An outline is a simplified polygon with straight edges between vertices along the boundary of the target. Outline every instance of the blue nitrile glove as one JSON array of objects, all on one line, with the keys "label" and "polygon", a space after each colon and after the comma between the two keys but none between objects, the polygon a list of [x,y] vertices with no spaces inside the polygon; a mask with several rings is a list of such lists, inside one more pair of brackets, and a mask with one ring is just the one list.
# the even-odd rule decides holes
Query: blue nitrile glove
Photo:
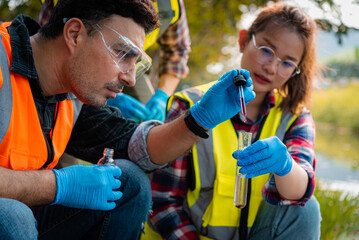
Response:
[{"label": "blue nitrile glove", "polygon": [[113,190],[120,188],[121,182],[118,178],[122,173],[120,168],[116,166],[99,166],[95,165],[91,166],[76,165],[57,170],[53,169],[56,176],[57,188],[56,198],[53,204],[57,204],[69,207],[85,209],[102,210],[106,211],[114,209],[116,205],[115,201],[119,200],[123,194],[122,192]]},{"label": "blue nitrile glove", "polygon": [[287,148],[278,137],[274,136],[261,140],[260,140],[249,146],[244,149],[235,151],[232,155],[235,159],[240,159],[237,161],[237,165],[242,167],[239,171],[243,174],[247,174],[247,178],[252,178],[261,175],[269,173],[274,173],[279,176],[285,176],[291,171],[292,167],[292,163],[293,159],[287,150]]},{"label": "blue nitrile glove", "polygon": [[122,114],[125,118],[129,118],[134,120],[139,123],[140,122],[145,119],[147,119],[150,114],[150,113],[146,108],[143,103],[142,103],[136,99],[126,94],[122,93],[117,93],[116,98],[112,98],[108,99],[107,104],[108,106],[112,106],[116,107],[120,109]]},{"label": "blue nitrile glove", "polygon": [[158,120],[163,122],[165,119],[166,109],[167,101],[169,97],[168,96],[165,92],[160,89],[156,89],[155,93],[148,102],[147,101],[146,107],[150,113],[146,120]]},{"label": "blue nitrile glove", "polygon": [[[198,123],[202,126],[209,129],[213,129],[214,127],[222,122],[231,118],[241,110],[241,106],[239,92],[238,87],[235,86],[233,82],[233,78],[238,75],[237,69],[228,72],[221,77],[205,94],[202,99],[192,106],[190,110],[191,114]],[[255,98],[255,94],[253,90],[252,80],[249,75],[248,70],[240,69],[241,74],[247,79],[246,84],[244,88],[244,96],[246,104]]]}]

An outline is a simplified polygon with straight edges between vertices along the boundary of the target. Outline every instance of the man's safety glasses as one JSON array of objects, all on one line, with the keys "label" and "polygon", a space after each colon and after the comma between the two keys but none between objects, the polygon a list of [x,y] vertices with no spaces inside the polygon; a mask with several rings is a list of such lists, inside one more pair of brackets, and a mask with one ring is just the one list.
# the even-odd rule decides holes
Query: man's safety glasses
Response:
[{"label": "man's safety glasses", "polygon": [[267,64],[271,64],[274,60],[278,60],[279,61],[278,66],[278,70],[277,70],[279,75],[284,78],[289,78],[294,76],[295,75],[300,73],[300,70],[296,63],[290,60],[283,60],[277,57],[274,51],[270,48],[266,46],[261,46],[257,47],[254,34],[253,33],[252,38],[254,47],[257,49],[256,54],[256,61],[261,64],[265,65]]},{"label": "man's safety glasses", "polygon": [[[137,71],[136,72],[136,79],[139,79],[151,66],[151,58],[131,41],[131,40],[117,32],[117,31],[110,27],[105,25],[102,27],[96,24],[96,30],[101,34],[102,40],[112,59],[116,64],[122,73],[128,73],[133,70]],[[112,31],[110,33],[105,36],[102,31],[104,27]]]}]

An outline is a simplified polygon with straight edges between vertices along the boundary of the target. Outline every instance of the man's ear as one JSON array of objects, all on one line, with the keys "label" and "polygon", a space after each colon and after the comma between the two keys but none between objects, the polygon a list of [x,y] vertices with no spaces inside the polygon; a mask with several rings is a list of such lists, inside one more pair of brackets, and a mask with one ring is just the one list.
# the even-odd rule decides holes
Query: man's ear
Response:
[{"label": "man's ear", "polygon": [[81,40],[86,36],[87,36],[87,32],[86,28],[81,20],[77,18],[72,18],[66,22],[63,29],[63,36],[66,46],[72,55],[75,49],[78,45]]},{"label": "man's ear", "polygon": [[240,52],[243,52],[245,47],[247,43],[248,37],[248,31],[246,30],[241,30],[239,33],[239,38],[238,43],[239,41]]}]

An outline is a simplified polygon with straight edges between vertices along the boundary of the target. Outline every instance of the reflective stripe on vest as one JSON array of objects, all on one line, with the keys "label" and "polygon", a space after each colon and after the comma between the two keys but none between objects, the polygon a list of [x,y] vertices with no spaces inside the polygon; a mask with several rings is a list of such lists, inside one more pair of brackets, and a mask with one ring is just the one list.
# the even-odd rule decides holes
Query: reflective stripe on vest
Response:
[{"label": "reflective stripe on vest", "polygon": [[179,0],[158,0],[154,2],[156,9],[159,14],[160,22],[160,27],[148,34],[146,36],[144,44],[144,50],[146,50],[150,47],[156,43],[156,41],[170,25],[176,22],[179,18],[181,13],[180,12],[180,5]]},{"label": "reflective stripe on vest", "polygon": [[[43,133],[29,83],[26,77],[10,71],[9,66],[11,66],[11,50],[10,37],[6,29],[11,23],[4,23],[0,25],[0,34],[2,41],[0,41],[0,66],[2,74],[0,76],[0,122],[1,126],[0,137],[0,166],[16,170],[32,170],[42,168],[48,159],[48,154],[47,143]],[[55,125],[51,135],[54,152],[54,156],[53,161],[45,168],[53,168],[57,163],[60,157],[63,153],[69,140],[73,126],[79,114],[82,104],[79,100],[66,99],[58,104],[58,112]]]},{"label": "reflective stripe on vest", "polygon": [[[196,144],[192,150],[194,170],[195,172],[195,190],[187,192],[187,204],[185,204],[193,222],[200,234],[206,236],[203,238],[228,239],[234,239],[238,238],[238,231],[240,215],[241,210],[235,207],[233,203],[235,179],[236,162],[232,157],[232,153],[237,149],[238,143],[238,138],[231,120],[227,120],[217,126],[211,131],[208,139],[203,139]],[[282,111],[277,107],[281,101],[279,94],[276,94],[276,107],[272,108],[265,122],[259,139],[263,139],[275,135],[281,139],[283,139],[285,132],[297,117],[290,114],[282,114]],[[260,205],[263,200],[261,191],[269,177],[269,173],[252,179],[248,221],[248,225],[250,228],[253,224]],[[175,94],[179,98],[187,100],[191,106],[202,97],[212,83],[195,88],[191,88]],[[169,105],[173,100],[171,98]]]},{"label": "reflective stripe on vest", "polygon": [[[12,96],[10,76],[9,70],[9,66],[7,54],[3,44],[2,43],[2,37],[0,33],[0,42],[1,40],[0,46],[0,144],[1,144],[10,123],[11,112],[12,106]],[[2,103],[7,103],[5,104],[1,104]]]}]

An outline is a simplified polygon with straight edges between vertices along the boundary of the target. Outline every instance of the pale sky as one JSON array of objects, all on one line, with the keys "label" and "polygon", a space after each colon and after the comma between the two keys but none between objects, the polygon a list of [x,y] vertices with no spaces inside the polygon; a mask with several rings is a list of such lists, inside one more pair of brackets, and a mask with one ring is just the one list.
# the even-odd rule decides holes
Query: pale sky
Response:
[{"label": "pale sky", "polygon": [[[342,19],[345,25],[353,27],[359,28],[359,14],[358,16],[359,8],[359,4],[352,0],[334,0],[335,3],[339,5],[339,10],[342,14]],[[290,1],[285,1],[289,3],[294,3],[298,6],[302,8],[310,17],[315,18],[326,18],[335,22],[338,16],[330,10],[329,5],[323,6],[323,10],[319,9],[314,3],[308,0],[294,0]]]},{"label": "pale sky", "polygon": [[[313,18],[323,18],[328,19],[336,23],[339,23],[336,13],[331,11],[328,5],[324,5],[322,9],[318,8],[316,4],[309,0],[287,0],[283,2],[300,7],[308,15]],[[334,0],[335,3],[339,5],[339,9],[342,14],[342,19],[345,24],[351,27],[359,28],[359,4],[352,0]],[[248,28],[249,24],[255,19],[253,18],[257,15],[257,11],[253,14],[247,14],[242,17],[242,23],[240,23],[240,27]]]}]

